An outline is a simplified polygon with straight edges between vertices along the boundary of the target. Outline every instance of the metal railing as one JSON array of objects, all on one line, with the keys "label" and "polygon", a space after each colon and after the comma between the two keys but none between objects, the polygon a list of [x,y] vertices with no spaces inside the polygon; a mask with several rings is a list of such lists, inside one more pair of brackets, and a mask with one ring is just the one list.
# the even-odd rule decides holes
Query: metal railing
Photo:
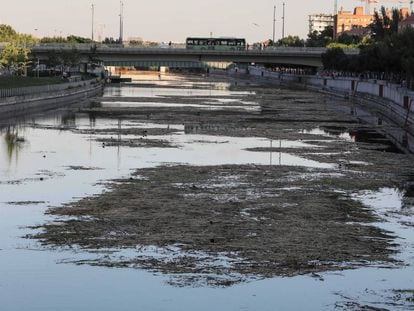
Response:
[{"label": "metal railing", "polygon": [[33,95],[42,93],[58,91],[62,91],[74,88],[95,84],[98,81],[94,80],[83,81],[64,83],[60,84],[56,84],[37,86],[14,88],[0,89],[0,98],[7,98],[11,97],[22,96]]},{"label": "metal railing", "polygon": [[[68,50],[75,49],[82,51],[89,51],[94,48],[96,48],[97,52],[102,51],[108,51],[110,50],[115,52],[128,51],[133,51],[137,52],[141,51],[154,52],[158,52],[162,51],[166,53],[176,51],[184,52],[186,51],[194,53],[194,51],[206,53],[213,52],[211,53],[223,52],[232,53],[236,52],[243,53],[298,53],[321,54],[323,53],[328,49],[321,47],[269,47],[262,49],[256,49],[250,48],[245,50],[237,51],[209,50],[209,49],[204,50],[196,49],[186,49],[185,44],[174,44],[171,46],[158,46],[160,47],[152,46],[129,46],[117,44],[104,44],[100,43],[92,44],[84,44],[52,43],[50,44],[38,43],[30,46],[30,48],[36,51]],[[345,54],[359,54],[359,49],[346,49]]]}]

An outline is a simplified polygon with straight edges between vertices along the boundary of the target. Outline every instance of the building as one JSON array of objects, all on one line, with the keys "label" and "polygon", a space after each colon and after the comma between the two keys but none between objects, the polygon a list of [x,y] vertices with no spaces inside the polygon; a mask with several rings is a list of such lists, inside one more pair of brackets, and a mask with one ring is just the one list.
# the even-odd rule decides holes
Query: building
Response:
[{"label": "building", "polygon": [[345,32],[354,31],[360,28],[365,28],[369,26],[372,22],[374,18],[373,15],[364,14],[364,7],[356,7],[353,12],[351,11],[344,11],[342,7],[336,16],[335,14],[334,21],[334,35],[336,39],[341,33]]},{"label": "building", "polygon": [[[369,25],[374,21],[374,15],[364,14],[364,10],[363,7],[356,7],[353,12],[349,11],[344,11],[342,7],[336,16],[335,14],[334,21],[334,35],[336,39],[343,33],[347,33],[351,35],[365,36],[365,35],[369,34]],[[400,10],[401,16],[406,19],[399,24],[399,29],[407,27],[413,27],[412,24],[413,17],[409,15],[409,8],[401,8]],[[391,10],[387,8],[386,12],[387,16],[391,18]]]},{"label": "building", "polygon": [[411,15],[410,12],[411,12],[409,8],[401,8],[400,11],[401,15],[404,19],[410,16]]},{"label": "building", "polygon": [[309,15],[309,33],[313,33],[315,31],[319,32],[323,31],[326,27],[330,27],[328,26],[334,27],[334,15],[330,14],[325,14],[319,13],[321,14],[315,14]]},{"label": "building", "polygon": [[414,14],[412,14],[409,16],[404,20],[399,23],[399,32],[403,31],[405,29],[409,28],[414,29]]}]

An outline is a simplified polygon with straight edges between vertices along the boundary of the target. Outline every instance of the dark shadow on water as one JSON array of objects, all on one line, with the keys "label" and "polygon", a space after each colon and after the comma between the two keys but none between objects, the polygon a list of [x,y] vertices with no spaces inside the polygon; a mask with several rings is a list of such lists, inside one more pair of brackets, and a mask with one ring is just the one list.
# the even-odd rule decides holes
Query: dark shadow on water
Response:
[{"label": "dark shadow on water", "polygon": [[353,138],[355,142],[367,143],[372,144],[379,144],[382,146],[378,150],[386,152],[395,153],[403,153],[393,142],[384,135],[372,129],[357,129],[349,131],[349,135]]},{"label": "dark shadow on water", "polygon": [[19,135],[19,131],[18,127],[10,126],[8,127],[7,127],[5,131],[0,131],[0,135],[3,136],[6,146],[7,157],[10,163],[14,155],[18,159],[18,154],[20,149],[22,149],[25,139],[23,136]]}]

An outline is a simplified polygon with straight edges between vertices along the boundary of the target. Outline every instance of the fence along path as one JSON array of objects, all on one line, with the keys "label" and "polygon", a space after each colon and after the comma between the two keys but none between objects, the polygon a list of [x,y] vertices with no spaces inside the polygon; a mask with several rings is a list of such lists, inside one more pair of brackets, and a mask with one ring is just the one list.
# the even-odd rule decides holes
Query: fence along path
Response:
[{"label": "fence along path", "polygon": [[19,96],[31,95],[36,94],[48,92],[68,90],[67,89],[78,87],[90,85],[96,83],[95,79],[92,80],[84,81],[71,82],[59,84],[55,84],[39,86],[24,87],[18,88],[14,88],[0,89],[0,98],[14,97]]}]

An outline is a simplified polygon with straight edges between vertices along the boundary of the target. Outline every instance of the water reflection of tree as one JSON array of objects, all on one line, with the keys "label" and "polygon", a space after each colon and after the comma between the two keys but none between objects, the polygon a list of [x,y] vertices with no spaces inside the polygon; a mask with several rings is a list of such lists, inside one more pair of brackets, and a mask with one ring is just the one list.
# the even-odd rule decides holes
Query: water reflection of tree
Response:
[{"label": "water reflection of tree", "polygon": [[61,119],[61,125],[67,127],[75,127],[76,123],[76,114],[74,113],[67,113],[63,115]]},{"label": "water reflection of tree", "polygon": [[410,209],[414,208],[414,180],[412,180],[406,185],[403,198],[402,201],[402,208],[405,209]]},{"label": "water reflection of tree", "polygon": [[14,153],[15,155],[17,160],[19,150],[20,150],[24,141],[24,138],[18,134],[19,132],[18,128],[9,126],[8,128],[7,126],[6,132],[4,137],[6,144],[7,150],[6,150],[9,161],[11,161]]}]

